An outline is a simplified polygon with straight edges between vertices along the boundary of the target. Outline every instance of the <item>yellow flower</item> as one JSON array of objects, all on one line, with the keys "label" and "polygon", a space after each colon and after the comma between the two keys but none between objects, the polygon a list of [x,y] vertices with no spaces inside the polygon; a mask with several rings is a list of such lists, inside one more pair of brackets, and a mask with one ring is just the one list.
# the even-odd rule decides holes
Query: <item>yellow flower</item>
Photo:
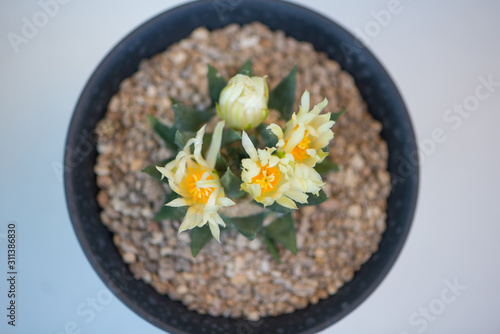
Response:
[{"label": "yellow flower", "polygon": [[315,169],[304,164],[298,163],[292,163],[293,169],[291,180],[295,187],[306,193],[310,193],[314,194],[318,196],[320,191],[325,185],[321,176]]},{"label": "yellow flower", "polygon": [[279,139],[277,146],[279,150],[292,155],[295,162],[313,167],[319,162],[323,161],[328,154],[322,150],[327,146],[334,135],[330,128],[336,123],[330,120],[330,113],[320,114],[320,113],[328,103],[327,99],[317,105],[310,111],[310,95],[308,91],[305,91],[301,99],[301,104],[298,114],[294,113],[291,120],[286,123],[284,131],[277,124],[272,124],[268,127]]},{"label": "yellow flower", "polygon": [[291,182],[291,174],[293,170],[290,164],[290,157],[285,156],[283,159],[273,154],[276,148],[267,148],[263,150],[257,150],[246,133],[242,132],[242,146],[251,158],[242,160],[242,171],[241,175],[242,181],[241,189],[249,193],[257,202],[261,203],[265,206],[271,205],[275,202],[285,207],[292,209],[296,209],[297,207],[294,201],[301,203],[306,203],[308,196]]},{"label": "yellow flower", "polygon": [[[185,217],[179,228],[179,233],[183,231],[197,227],[201,227],[208,223],[211,232],[215,239],[219,240],[220,231],[219,225],[225,227],[225,223],[217,212],[221,207],[234,205],[233,201],[226,197],[217,173],[214,168],[221,144],[224,122],[222,121],[217,124],[213,134],[213,138],[205,160],[201,154],[205,125],[198,131],[196,137],[189,140],[182,151],[178,153],[175,160],[169,163],[164,167],[157,167],[163,177],[167,177],[169,185],[173,191],[182,197],[165,204],[172,207],[189,206]],[[191,154],[191,146],[194,146],[194,152]]]},{"label": "yellow flower", "polygon": [[219,101],[216,106],[219,116],[232,128],[237,130],[250,129],[255,127],[265,120],[268,114],[268,109],[267,105],[269,96],[268,86],[266,82],[266,77],[251,77],[239,74],[229,80],[228,84],[222,91],[220,95]]},{"label": "yellow flower", "polygon": [[318,195],[320,190],[324,187],[324,183],[321,177],[314,167],[317,163],[322,162],[328,153],[323,150],[334,136],[331,128],[335,122],[330,120],[330,113],[320,114],[328,103],[327,99],[320,103],[310,110],[310,95],[308,91],[305,91],[301,99],[301,105],[297,114],[293,114],[291,120],[286,123],[284,131],[277,124],[271,124],[268,128],[277,136],[279,140],[277,144],[278,150],[292,156],[294,171],[292,181],[298,188],[307,193],[312,193]]}]

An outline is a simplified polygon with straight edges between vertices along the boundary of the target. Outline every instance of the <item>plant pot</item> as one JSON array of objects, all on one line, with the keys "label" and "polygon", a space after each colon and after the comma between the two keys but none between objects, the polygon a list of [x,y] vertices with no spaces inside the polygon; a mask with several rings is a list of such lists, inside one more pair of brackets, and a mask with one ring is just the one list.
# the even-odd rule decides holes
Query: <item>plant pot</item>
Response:
[{"label": "plant pot", "polygon": [[[255,0],[243,2],[222,12],[214,1],[198,1],[168,11],[142,25],[120,42],[107,56],[93,74],[81,95],[75,110],[68,133],[65,157],[64,179],[69,212],[78,238],[91,264],[109,288],[129,307],[148,321],[171,333],[238,333],[250,329],[262,333],[314,333],[334,323],[353,310],[374,291],[393,265],[407,237],[415,209],[418,187],[418,167],[416,142],[406,108],[393,82],[374,56],[365,48],[360,48],[354,37],[336,24],[318,14],[298,6],[279,1]],[[299,40],[312,43],[316,50],[324,52],[353,77],[373,117],[384,125],[381,136],[387,142],[389,150],[388,171],[393,178],[392,190],[387,203],[387,226],[377,251],[335,295],[291,314],[265,318],[257,324],[240,319],[231,319],[198,314],[179,303],[159,294],[149,285],[133,278],[113,242],[112,235],[100,220],[100,209],[96,200],[98,189],[93,168],[96,161],[96,144],[93,135],[97,123],[103,118],[111,98],[118,90],[120,83],[136,71],[140,61],[164,50],[170,45],[188,36],[194,29],[204,26],[210,30],[223,27],[231,23],[244,24],[258,20],[274,30],[278,29]]]}]

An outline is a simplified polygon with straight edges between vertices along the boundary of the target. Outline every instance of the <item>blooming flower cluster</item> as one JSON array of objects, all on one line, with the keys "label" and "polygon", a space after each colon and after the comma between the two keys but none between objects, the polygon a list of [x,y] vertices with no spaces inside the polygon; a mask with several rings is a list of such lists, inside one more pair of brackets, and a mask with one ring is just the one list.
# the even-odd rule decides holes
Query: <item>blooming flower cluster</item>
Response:
[{"label": "blooming flower cluster", "polygon": [[272,124],[267,127],[279,140],[275,148],[269,148],[257,151],[246,133],[243,133],[242,143],[250,158],[242,160],[243,171],[242,176],[243,184],[241,188],[251,194],[256,201],[261,203],[265,206],[271,205],[275,202],[290,209],[297,209],[295,202],[306,204],[308,198],[307,193],[318,195],[320,190],[324,187],[324,183],[320,175],[314,168],[318,162],[322,162],[328,153],[322,151],[333,137],[333,133],[330,129],[335,122],[330,120],[330,113],[318,115],[328,103],[326,99],[320,104],[309,110],[310,100],[309,91],[303,93],[299,114],[292,114],[292,119],[287,122],[284,130],[276,124]]},{"label": "blooming flower cluster", "polygon": [[[144,171],[160,179],[166,179],[172,192],[164,210],[157,215],[158,219],[178,219],[181,211],[182,220],[178,233],[200,227],[199,232],[191,234],[191,248],[194,257],[208,241],[206,232],[220,242],[220,232],[228,223],[251,240],[258,234],[263,235],[272,254],[279,254],[274,247],[274,242],[279,242],[292,251],[296,251],[295,236],[291,211],[303,205],[316,205],[327,198],[322,189],[326,186],[317,168],[328,155],[326,148],[334,135],[331,129],[334,124],[331,113],[321,113],[328,104],[327,99],[310,109],[310,95],[308,91],[303,92],[298,113],[291,113],[287,106],[293,105],[295,86],[295,68],[273,92],[269,91],[265,77],[258,77],[239,73],[226,83],[217,72],[209,71],[208,82],[213,104],[220,118],[211,134],[206,134],[207,124],[211,111],[199,111],[178,104],[174,105],[176,119],[174,126],[165,125],[153,118],[152,127],[162,137],[169,148],[179,148],[175,158],[165,163],[146,167]],[[225,217],[223,208],[237,205],[240,197],[249,197],[266,211],[278,212],[278,218],[268,226],[262,225],[267,213],[244,217]],[[262,125],[268,114],[268,105],[276,109],[286,123],[283,128],[276,124]]]}]

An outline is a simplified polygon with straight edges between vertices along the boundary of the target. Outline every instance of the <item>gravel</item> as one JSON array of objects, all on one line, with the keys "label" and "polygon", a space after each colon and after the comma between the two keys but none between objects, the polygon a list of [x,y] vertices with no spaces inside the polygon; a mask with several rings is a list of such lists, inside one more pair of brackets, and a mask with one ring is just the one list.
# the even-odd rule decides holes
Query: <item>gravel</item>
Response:
[{"label": "gravel", "polygon": [[[191,310],[210,315],[257,320],[261,317],[289,313],[336,293],[375,252],[385,229],[386,213],[386,200],[390,192],[390,177],[386,169],[388,155],[387,144],[380,138],[381,124],[370,116],[352,77],[324,54],[314,51],[312,45],[289,38],[281,31],[273,32],[261,24],[254,23],[242,27],[235,25],[211,32],[203,28],[196,29],[191,36],[172,46],[164,52],[142,62],[137,72],[122,82],[120,89],[111,100],[106,115],[96,129],[99,155],[94,169],[100,189],[97,199],[102,209],[101,220],[114,234],[113,240],[136,279],[141,279],[172,299],[181,301]],[[152,132],[146,120],[146,115],[153,115],[170,124],[173,118],[170,97],[197,108],[203,108],[209,105],[206,79],[207,63],[213,64],[227,79],[249,58],[253,60],[255,75],[267,75],[271,89],[297,64],[297,102],[306,87],[311,93],[312,103],[319,103],[325,96],[330,101],[326,111],[348,110],[333,127],[335,137],[331,144],[331,158],[339,164],[340,170],[327,176],[326,192],[330,198],[318,207],[306,207],[294,213],[297,233],[298,254],[294,255],[285,249],[278,246],[283,264],[278,264],[268,252],[262,240],[249,241],[234,231],[221,234],[221,245],[213,239],[194,259],[191,254],[189,233],[176,234],[180,222],[170,221],[155,222],[150,220],[163,204],[168,188],[140,171],[146,165],[167,158],[172,154]]]}]

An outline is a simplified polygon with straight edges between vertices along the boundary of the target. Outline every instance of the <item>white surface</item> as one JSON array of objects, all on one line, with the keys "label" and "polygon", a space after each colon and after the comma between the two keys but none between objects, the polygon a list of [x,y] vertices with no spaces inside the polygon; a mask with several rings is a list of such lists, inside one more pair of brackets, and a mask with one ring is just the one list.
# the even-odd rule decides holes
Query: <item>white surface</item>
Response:
[{"label": "white surface", "polygon": [[[498,207],[500,140],[499,87],[459,124],[443,119],[447,109],[473,95],[480,76],[500,82],[500,1],[419,1],[401,0],[402,10],[369,41],[369,47],[386,67],[399,87],[410,111],[419,141],[429,141],[435,128],[444,130],[446,141],[435,144],[434,152],[423,153],[420,193],[417,212],[409,238],[396,264],[378,289],[357,309],[338,323],[321,333],[499,333],[500,326],[497,312],[500,308],[500,255]],[[135,333],[156,334],[162,332],[132,312],[106,289],[85,258],[72,229],[66,207],[60,170],[53,167],[62,162],[65,138],[73,108],[86,81],[102,58],[127,33],[149,18],[182,1],[73,0],[61,6],[56,14],[16,53],[8,39],[9,31],[20,35],[24,17],[30,18],[42,9],[36,0],[0,1],[0,162],[0,233],[5,233],[7,221],[18,223],[18,315],[16,328],[6,325],[5,235],[0,235],[0,333],[71,333],[71,321],[84,333]],[[371,11],[388,8],[389,0],[347,2],[338,0],[301,0],[297,1],[328,16],[351,30],[373,27]],[[455,280],[465,288],[456,296],[445,288]],[[429,314],[428,321],[418,313],[429,307],[440,315]],[[94,312],[91,306],[93,299],[98,297]]]}]

